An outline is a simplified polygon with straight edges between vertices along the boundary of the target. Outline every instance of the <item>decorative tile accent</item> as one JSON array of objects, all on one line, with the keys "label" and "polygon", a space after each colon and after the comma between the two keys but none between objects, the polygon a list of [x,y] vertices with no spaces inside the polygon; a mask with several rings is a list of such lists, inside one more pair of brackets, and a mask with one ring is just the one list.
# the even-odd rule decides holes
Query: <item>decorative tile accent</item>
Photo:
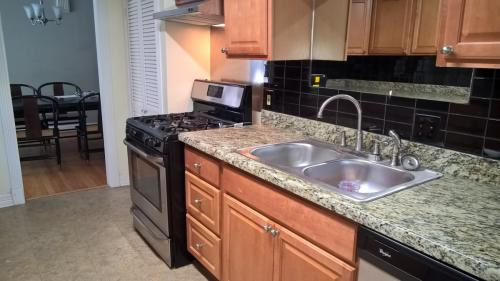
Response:
[{"label": "decorative tile accent", "polygon": [[393,96],[411,98],[420,97],[418,99],[435,100],[465,104],[469,101],[470,95],[470,88],[468,87],[447,86],[424,84],[394,82],[374,81],[347,79],[328,79],[326,83],[326,88],[336,89],[343,91],[351,91],[388,96],[390,91]]}]

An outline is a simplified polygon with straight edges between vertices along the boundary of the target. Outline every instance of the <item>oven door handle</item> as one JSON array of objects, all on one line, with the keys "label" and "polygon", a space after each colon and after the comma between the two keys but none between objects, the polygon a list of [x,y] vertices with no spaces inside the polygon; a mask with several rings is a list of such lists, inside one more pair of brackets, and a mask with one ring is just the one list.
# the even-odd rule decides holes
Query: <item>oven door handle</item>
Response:
[{"label": "oven door handle", "polygon": [[162,165],[164,164],[164,159],[161,157],[156,157],[149,155],[143,151],[126,140],[124,140],[123,143],[129,148],[133,151],[138,154],[142,157],[151,161],[157,164]]}]

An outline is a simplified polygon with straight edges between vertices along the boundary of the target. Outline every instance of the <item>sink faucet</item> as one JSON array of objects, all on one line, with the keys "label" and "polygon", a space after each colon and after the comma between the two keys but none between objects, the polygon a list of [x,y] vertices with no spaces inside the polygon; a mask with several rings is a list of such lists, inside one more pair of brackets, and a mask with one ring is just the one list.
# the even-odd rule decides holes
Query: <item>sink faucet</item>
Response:
[{"label": "sink faucet", "polygon": [[323,118],[323,112],[327,105],[331,102],[335,100],[342,99],[347,100],[353,103],[356,108],[358,116],[357,131],[356,145],[355,150],[358,151],[362,151],[363,135],[361,127],[362,123],[362,112],[360,103],[354,98],[348,95],[343,94],[339,94],[331,97],[324,101],[319,110],[317,116],[317,118]]},{"label": "sink faucet", "polygon": [[388,134],[389,134],[390,137],[392,137],[393,143],[393,149],[392,153],[391,166],[400,166],[401,164],[400,155],[401,145],[401,141],[400,137],[394,130],[390,130]]}]

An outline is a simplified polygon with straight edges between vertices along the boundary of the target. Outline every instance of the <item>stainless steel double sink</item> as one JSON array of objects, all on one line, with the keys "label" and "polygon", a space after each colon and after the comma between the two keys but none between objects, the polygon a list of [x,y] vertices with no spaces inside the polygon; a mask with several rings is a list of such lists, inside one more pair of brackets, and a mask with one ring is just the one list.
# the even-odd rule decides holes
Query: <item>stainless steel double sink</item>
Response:
[{"label": "stainless steel double sink", "polygon": [[250,158],[315,183],[326,189],[343,195],[355,201],[362,202],[371,201],[434,179],[441,177],[440,173],[424,169],[409,172],[401,167],[391,167],[388,161],[375,162],[367,160],[367,155],[335,145],[312,140],[299,141],[266,145],[240,149],[240,153]]}]

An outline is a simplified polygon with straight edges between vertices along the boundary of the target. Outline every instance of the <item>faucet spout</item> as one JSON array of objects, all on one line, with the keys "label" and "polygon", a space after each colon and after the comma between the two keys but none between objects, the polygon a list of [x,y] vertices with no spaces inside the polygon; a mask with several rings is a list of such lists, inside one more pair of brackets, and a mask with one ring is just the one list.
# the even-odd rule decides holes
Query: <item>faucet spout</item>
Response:
[{"label": "faucet spout", "polygon": [[393,144],[393,149],[392,153],[391,166],[400,166],[401,164],[401,159],[400,155],[401,147],[401,141],[400,137],[394,130],[390,130],[388,134],[391,138],[392,136]]},{"label": "faucet spout", "polygon": [[357,131],[356,145],[355,150],[358,151],[362,151],[363,140],[362,125],[362,111],[360,103],[357,100],[351,96],[343,94],[339,94],[331,97],[324,101],[319,110],[317,116],[318,119],[323,118],[323,112],[327,105],[332,101],[342,99],[347,100],[354,104],[355,107],[357,111],[358,116]]}]

